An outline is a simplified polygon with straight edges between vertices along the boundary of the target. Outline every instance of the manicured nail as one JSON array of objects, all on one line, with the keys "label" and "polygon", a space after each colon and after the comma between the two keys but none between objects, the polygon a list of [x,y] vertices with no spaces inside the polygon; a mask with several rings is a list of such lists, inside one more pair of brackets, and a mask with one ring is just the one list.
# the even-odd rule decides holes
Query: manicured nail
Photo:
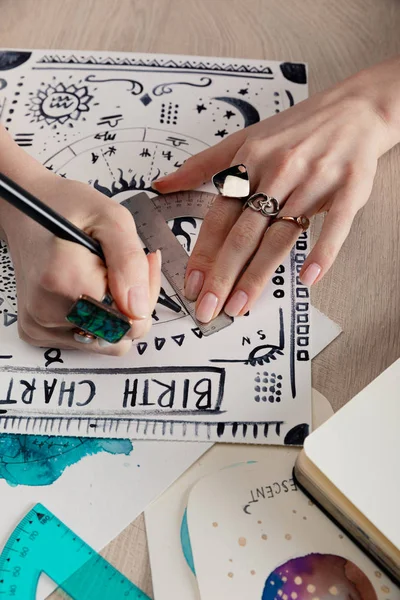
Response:
[{"label": "manicured nail", "polygon": [[162,255],[160,250],[158,249],[157,248],[156,254],[158,262],[160,268],[161,270],[162,262]]},{"label": "manicured nail", "polygon": [[163,183],[167,176],[163,176],[165,177],[161,177],[153,181],[152,180],[151,187],[156,187],[159,183]]},{"label": "manicured nail", "polygon": [[113,345],[109,342],[103,339],[98,339],[98,345],[103,348],[104,348],[112,346]]},{"label": "manicured nail", "polygon": [[235,317],[239,314],[248,301],[248,295],[243,291],[237,290],[229,300],[225,306],[224,311],[228,316]]},{"label": "manicured nail", "polygon": [[218,303],[218,299],[215,294],[209,292],[205,294],[196,310],[196,317],[200,322],[207,323],[211,320],[217,307]]},{"label": "manicured nail", "polygon": [[82,343],[85,344],[91,344],[95,340],[94,336],[90,337],[89,336],[81,335],[77,333],[74,333],[73,336],[76,342]]},{"label": "manicured nail", "polygon": [[193,270],[189,275],[186,281],[185,288],[185,295],[188,300],[192,301],[196,300],[200,292],[203,285],[204,279],[204,275],[201,271]]},{"label": "manicured nail", "polygon": [[302,275],[300,275],[300,279],[303,284],[309,286],[311,286],[315,281],[319,275],[321,271],[321,267],[317,264],[315,263],[311,263],[313,264],[310,264]]},{"label": "manicured nail", "polygon": [[140,285],[133,286],[129,289],[128,296],[129,310],[132,316],[134,316],[139,319],[144,319],[148,318],[149,314],[149,293],[147,287]]}]

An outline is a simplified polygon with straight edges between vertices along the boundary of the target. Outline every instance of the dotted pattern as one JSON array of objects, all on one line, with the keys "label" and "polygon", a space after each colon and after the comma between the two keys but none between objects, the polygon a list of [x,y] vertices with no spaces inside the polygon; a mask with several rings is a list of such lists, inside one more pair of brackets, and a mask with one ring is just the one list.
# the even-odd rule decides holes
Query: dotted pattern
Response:
[{"label": "dotted pattern", "polygon": [[24,82],[25,76],[21,76],[19,82],[17,83],[18,91],[14,93],[14,98],[11,103],[12,106],[9,108],[8,113],[6,120],[6,124],[7,124],[6,128],[8,131],[8,127],[11,124],[15,110],[15,106],[18,102],[20,94],[20,89],[24,84]]},{"label": "dotted pattern", "polygon": [[160,119],[160,123],[169,125],[170,124],[176,125],[178,120],[178,113],[179,105],[170,102],[167,104],[163,102],[161,106]]},{"label": "dotted pattern", "polygon": [[9,311],[5,306],[11,307],[14,312],[16,312],[17,308],[16,283],[14,269],[8,249],[4,242],[0,241],[0,314],[3,314],[5,320]]},{"label": "dotted pattern", "polygon": [[279,109],[280,103],[280,93],[278,92],[274,92],[274,97],[275,113],[280,113],[280,107]]},{"label": "dotted pattern", "polygon": [[255,385],[254,389],[256,393],[255,400],[257,402],[268,402],[272,403],[281,401],[282,391],[282,376],[267,372],[266,370],[262,372],[258,372],[254,380],[255,381]]}]

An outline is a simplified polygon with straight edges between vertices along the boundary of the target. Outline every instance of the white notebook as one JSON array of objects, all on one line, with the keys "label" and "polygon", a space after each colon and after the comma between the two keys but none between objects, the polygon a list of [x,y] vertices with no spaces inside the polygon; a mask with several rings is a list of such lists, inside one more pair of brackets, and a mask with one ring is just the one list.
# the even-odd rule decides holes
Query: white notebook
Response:
[{"label": "white notebook", "polygon": [[300,483],[343,525],[398,579],[400,572],[400,360],[398,360],[326,422],[307,438],[296,465],[295,473]]}]

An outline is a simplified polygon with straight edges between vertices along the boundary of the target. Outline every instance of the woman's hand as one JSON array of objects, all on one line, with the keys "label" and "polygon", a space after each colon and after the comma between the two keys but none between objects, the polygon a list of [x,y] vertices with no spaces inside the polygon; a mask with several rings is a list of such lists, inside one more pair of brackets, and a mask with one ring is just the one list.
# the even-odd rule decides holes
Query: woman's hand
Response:
[{"label": "woman's hand", "polygon": [[[248,168],[252,193],[263,192],[278,199],[281,209],[280,216],[312,216],[320,212],[327,212],[320,237],[304,264],[300,276],[304,284],[311,285],[322,278],[331,266],[348,234],[355,214],[369,199],[379,156],[398,142],[398,130],[390,127],[388,121],[392,119],[390,85],[395,76],[387,64],[364,72],[323,93],[318,94],[290,109],[230,136],[217,145],[187,160],[179,170],[153,183],[154,188],[161,193],[193,189],[208,181],[215,172],[240,163]],[[217,197],[205,219],[187,268],[185,292],[189,300],[197,300],[196,315],[201,322],[210,322],[223,308],[229,316],[243,315],[251,308],[275,270],[291,249],[301,230],[293,222],[281,221],[268,228],[270,220],[249,208],[242,212],[243,202],[236,199]]]},{"label": "woman's hand", "polygon": [[94,238],[100,242],[106,258],[107,268],[99,258],[81,246],[55,237],[36,223],[10,206],[2,206],[1,221],[10,249],[16,273],[18,304],[18,323],[21,338],[33,345],[76,349],[114,355],[122,355],[131,348],[131,339],[125,339],[116,344],[110,345],[98,340],[89,345],[77,343],[74,339],[71,325],[66,320],[66,316],[74,301],[83,293],[101,301],[108,287],[119,310],[135,321],[128,336],[135,339],[144,336],[151,326],[151,316],[159,293],[161,257],[159,252],[146,256],[139,241],[132,216],[129,211],[85,184],[67,180],[51,173],[36,163],[34,169],[35,176],[30,176],[29,191],[63,215]]}]

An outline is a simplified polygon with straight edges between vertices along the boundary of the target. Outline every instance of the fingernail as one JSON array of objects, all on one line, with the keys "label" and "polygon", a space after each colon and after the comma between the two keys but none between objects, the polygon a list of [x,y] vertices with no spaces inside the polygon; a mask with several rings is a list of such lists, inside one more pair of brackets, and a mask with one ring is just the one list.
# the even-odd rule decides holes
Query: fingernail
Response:
[{"label": "fingernail", "polygon": [[187,279],[185,284],[185,288],[184,292],[187,299],[191,301],[195,301],[200,293],[204,280],[204,275],[201,271],[197,270],[192,270]]},{"label": "fingernail", "polygon": [[98,339],[98,345],[103,348],[104,348],[108,347],[112,345],[111,343],[103,339]]},{"label": "fingernail", "polygon": [[153,181],[152,180],[151,187],[155,187],[156,186],[160,183],[163,183],[164,181],[167,177],[165,176],[163,177],[161,177]]},{"label": "fingernail", "polygon": [[235,317],[239,314],[248,301],[248,295],[243,291],[237,290],[229,300],[225,306],[224,311],[228,316]]},{"label": "fingernail", "polygon": [[139,319],[144,319],[148,318],[149,314],[149,293],[147,287],[140,285],[130,287],[128,294],[128,300],[129,310],[132,316],[134,316]]},{"label": "fingernail", "polygon": [[218,303],[218,299],[216,295],[208,291],[202,299],[196,311],[196,317],[200,322],[207,323],[211,320],[217,307]]},{"label": "fingernail", "polygon": [[300,279],[303,284],[309,286],[311,286],[315,281],[319,275],[321,271],[321,267],[316,263],[311,263],[313,264],[310,264],[302,275],[300,275]]},{"label": "fingernail", "polygon": [[79,333],[74,333],[73,336],[76,342],[82,343],[85,344],[92,344],[95,339],[94,337],[90,337],[83,335],[77,334]]},{"label": "fingernail", "polygon": [[160,250],[158,249],[157,248],[156,254],[158,261],[158,263],[161,270],[162,262],[162,254]]}]

